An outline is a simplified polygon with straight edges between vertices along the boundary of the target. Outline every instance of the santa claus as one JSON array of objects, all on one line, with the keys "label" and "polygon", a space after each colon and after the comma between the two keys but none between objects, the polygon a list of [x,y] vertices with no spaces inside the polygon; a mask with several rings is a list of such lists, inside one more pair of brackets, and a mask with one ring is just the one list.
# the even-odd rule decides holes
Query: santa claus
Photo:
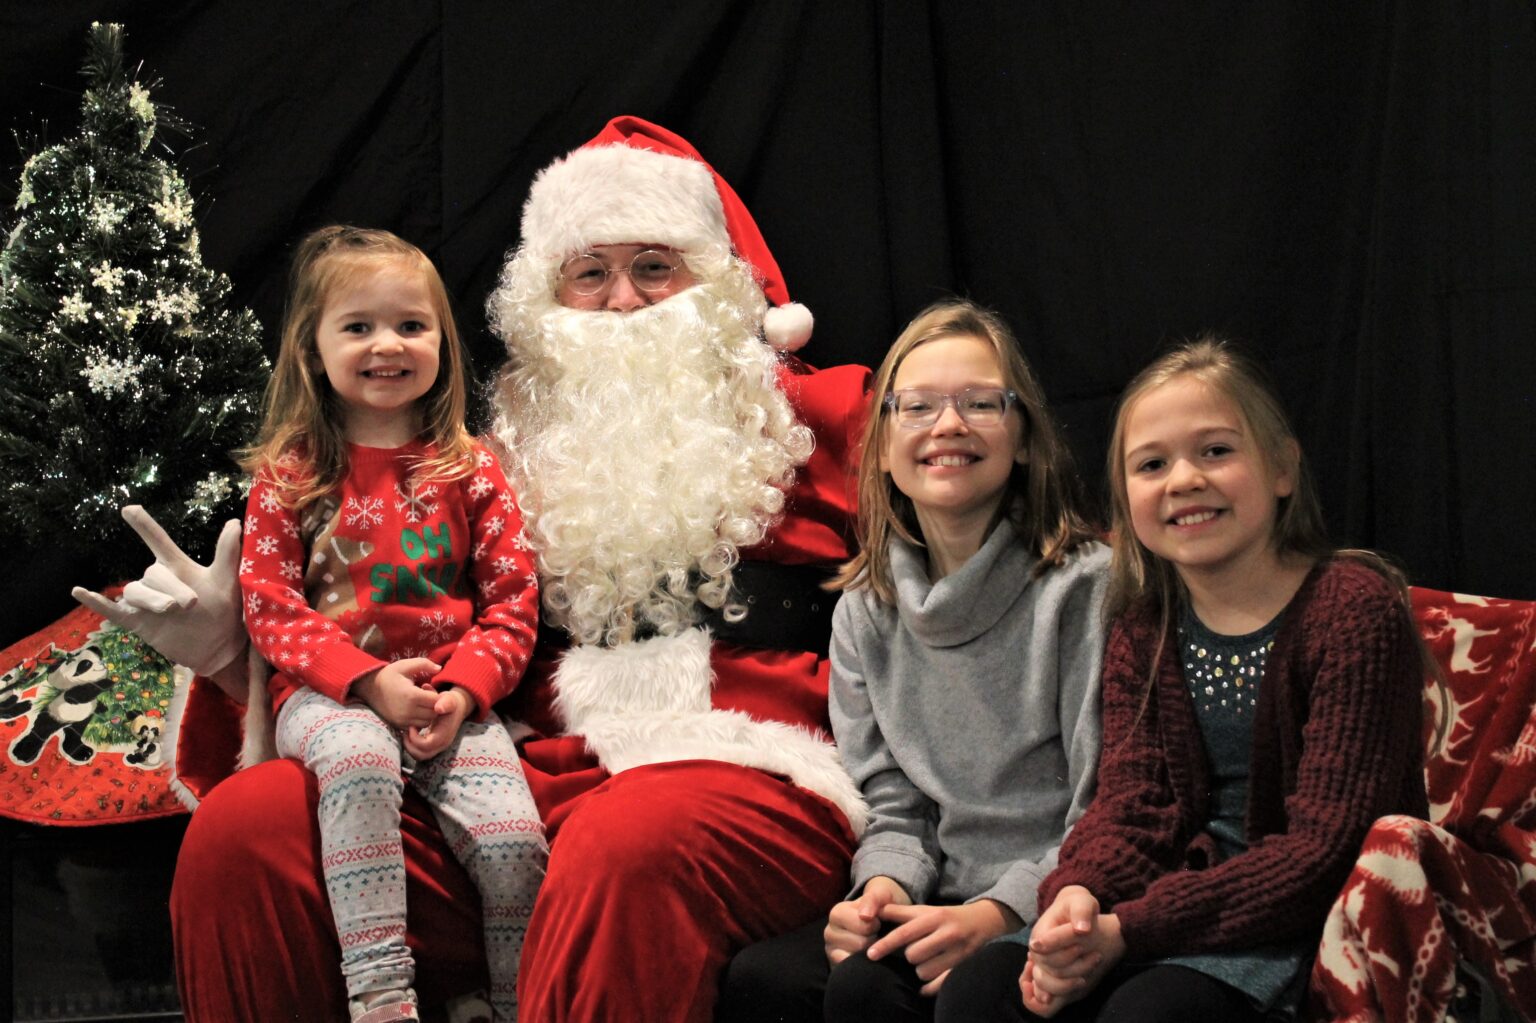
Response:
[{"label": "santa claus", "polygon": [[[504,714],[522,734],[525,767],[552,840],[547,877],[531,915],[519,983],[522,1016],[535,1020],[709,1020],[718,973],[735,948],[809,922],[842,896],[864,809],[828,738],[826,648],[834,599],[819,588],[829,569],[849,556],[853,448],[867,400],[863,367],[813,370],[789,353],[809,336],[810,315],[790,302],[779,270],[744,205],[683,138],[626,116],[537,176],[524,209],[521,240],[487,306],[510,357],[497,385],[496,435],[523,505],[545,602],[540,651]],[[295,762],[274,761],[243,770],[206,792],[181,847],[171,907],[183,1004],[188,1020],[334,1019],[345,1002],[318,859],[313,782]],[[474,986],[483,973],[475,895],[425,808],[408,795],[404,809],[410,927],[424,1009]],[[113,613],[177,658],[215,670],[199,652],[231,628],[220,590],[226,566],[196,567],[150,528],[160,560]],[[207,686],[188,709],[176,758],[184,781],[206,790],[217,774],[192,739],[223,699]]]}]

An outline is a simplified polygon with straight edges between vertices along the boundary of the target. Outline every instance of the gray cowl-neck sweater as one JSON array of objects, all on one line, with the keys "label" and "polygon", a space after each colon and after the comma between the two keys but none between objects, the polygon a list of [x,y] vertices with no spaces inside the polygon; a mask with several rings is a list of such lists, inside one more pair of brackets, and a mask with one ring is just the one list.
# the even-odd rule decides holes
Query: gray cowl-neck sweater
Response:
[{"label": "gray cowl-neck sweater", "polygon": [[1109,550],[1099,543],[1082,546],[1061,566],[1031,580],[1035,558],[1006,519],[962,567],[936,584],[929,582],[925,552],[893,537],[890,549],[898,606],[883,605],[867,588],[845,593],[835,611],[831,653],[830,714],[842,760],[870,804],[870,824],[852,863],[853,892],[877,874],[894,878],[917,903],[962,903],[990,897],[1008,906],[1027,923],[1037,918],[1036,888],[1054,866],[1060,842],[1091,800],[1100,741],[1099,682],[1104,644],[1102,605],[1108,577]]}]

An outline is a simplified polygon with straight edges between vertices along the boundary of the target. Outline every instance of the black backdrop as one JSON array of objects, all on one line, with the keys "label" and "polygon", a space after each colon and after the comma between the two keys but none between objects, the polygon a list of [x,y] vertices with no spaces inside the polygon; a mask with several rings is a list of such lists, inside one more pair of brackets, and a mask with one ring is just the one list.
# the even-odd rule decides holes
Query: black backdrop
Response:
[{"label": "black backdrop", "polygon": [[[1536,479],[1536,19],[1530,3],[1209,4],[678,0],[674,3],[429,0],[7,3],[0,14],[0,127],[60,141],[74,129],[85,28],[93,18],[125,21],[129,54],[160,82],[155,96],[196,128],[176,159],[198,196],[205,254],[275,335],[288,247],[302,231],[335,219],[391,228],[421,244],[443,269],[480,372],[501,356],[480,309],[503,253],[516,242],[520,205],[533,172],[622,112],[646,116],[687,136],[739,191],[760,222],[795,296],[818,316],[809,361],[872,363],[917,308],[951,291],[997,307],[1018,329],[1093,484],[1098,484],[1112,401],[1161,341],[1212,328],[1244,338],[1270,361],[1298,423],[1337,540],[1394,552],[1420,584],[1498,596],[1536,598],[1536,545],[1528,529]],[[11,572],[4,590],[3,639],[68,608],[67,584],[90,576],[67,552],[33,552],[31,570]],[[16,150],[0,188],[8,208],[24,153]]]}]

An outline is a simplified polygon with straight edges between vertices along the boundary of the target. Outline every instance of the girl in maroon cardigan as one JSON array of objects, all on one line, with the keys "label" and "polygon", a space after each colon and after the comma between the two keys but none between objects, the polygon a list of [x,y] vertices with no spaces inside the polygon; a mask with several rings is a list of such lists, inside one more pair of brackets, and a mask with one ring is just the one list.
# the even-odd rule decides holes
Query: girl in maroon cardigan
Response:
[{"label": "girl in maroon cardigan", "polygon": [[1390,813],[1426,814],[1421,755],[1423,664],[1400,576],[1371,554],[1330,549],[1294,433],[1259,370],[1221,341],[1208,338],[1181,346],[1147,368],[1127,387],[1109,448],[1114,550],[1103,688],[1103,742],[1096,799],[1062,846],[1059,866],[1039,888],[1042,916],[1030,932],[989,946],[952,974],[982,1015],[1000,1019],[1145,1020],[1260,1020],[1291,1015],[1298,1007],[1325,916],[1374,818]]}]

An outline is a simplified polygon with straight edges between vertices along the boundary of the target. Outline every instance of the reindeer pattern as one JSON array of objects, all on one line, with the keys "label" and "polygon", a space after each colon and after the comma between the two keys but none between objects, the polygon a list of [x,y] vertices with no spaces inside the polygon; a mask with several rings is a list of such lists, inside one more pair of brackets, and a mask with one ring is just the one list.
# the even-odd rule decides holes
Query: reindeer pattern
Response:
[{"label": "reindeer pattern", "polygon": [[372,624],[360,629],[353,625],[360,607],[357,591],[350,570],[352,565],[374,553],[374,545],[370,542],[337,535],[338,505],[334,498],[327,497],[315,502],[301,516],[300,535],[309,554],[304,580],[304,590],[310,606],[339,624],[358,648],[372,655],[382,657],[384,653],[384,639],[378,627]]}]

